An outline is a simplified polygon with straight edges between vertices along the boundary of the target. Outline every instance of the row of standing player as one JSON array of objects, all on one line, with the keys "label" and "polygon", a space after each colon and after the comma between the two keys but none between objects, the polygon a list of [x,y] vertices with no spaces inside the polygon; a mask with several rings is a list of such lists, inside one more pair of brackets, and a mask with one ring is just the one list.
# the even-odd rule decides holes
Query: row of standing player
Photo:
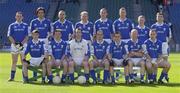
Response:
[{"label": "row of standing player", "polygon": [[[100,11],[101,18],[95,22],[94,28],[92,23],[88,21],[88,13],[85,11],[81,12],[81,21],[76,24],[75,28],[82,30],[82,38],[90,41],[92,39],[92,35],[94,34],[95,35],[97,30],[102,30],[104,35],[104,40],[110,44],[113,31],[118,32],[120,32],[122,37],[121,37],[123,41],[127,42],[130,38],[129,34],[133,27],[133,25],[131,21],[127,18],[126,17],[126,12],[125,8],[121,8],[119,11],[120,18],[118,19],[113,23],[108,19],[107,18],[107,10],[103,7]],[[44,18],[45,10],[42,8],[38,8],[36,12],[38,17],[32,21],[30,25],[31,31],[38,30],[39,34],[39,40],[44,41],[47,46],[48,41],[47,37],[51,36],[52,27],[55,31],[55,29],[60,29],[62,34],[62,38],[66,41],[73,37],[73,26],[71,22],[65,19],[65,11],[61,10],[58,15],[59,16],[59,20],[53,23],[53,26],[51,26],[51,22],[48,19]],[[18,12],[16,14],[16,22],[11,24],[8,31],[8,36],[12,44],[12,52],[13,64],[11,70],[11,76],[10,81],[15,79],[14,78],[16,69],[16,65],[18,56],[18,54],[16,50],[15,45],[16,42],[20,42],[23,44],[27,43],[28,37],[28,25],[22,22],[22,13]],[[164,22],[163,24],[164,19],[162,14],[161,13],[157,13],[157,23],[153,24],[152,28],[156,29],[157,35],[158,40],[161,40],[166,47],[168,46],[167,44],[169,40],[171,37],[171,32],[168,26]],[[138,38],[143,41],[144,41],[149,38],[148,33],[149,33],[149,29],[144,25],[145,21],[145,20],[144,16],[139,16],[138,19],[139,24],[136,28],[138,32]],[[33,76],[37,76],[35,72]],[[93,28],[95,29],[94,32],[93,32]],[[161,49],[165,49],[167,48],[163,48]],[[167,61],[167,56],[166,59]]]}]

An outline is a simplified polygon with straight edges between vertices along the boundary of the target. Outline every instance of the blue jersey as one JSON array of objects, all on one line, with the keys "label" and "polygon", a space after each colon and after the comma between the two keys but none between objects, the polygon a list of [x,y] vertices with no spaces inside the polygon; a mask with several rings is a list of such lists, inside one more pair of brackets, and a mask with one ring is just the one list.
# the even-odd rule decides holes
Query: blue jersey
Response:
[{"label": "blue jersey", "polygon": [[71,33],[72,36],[74,28],[72,22],[71,22],[67,20],[64,21],[64,23],[60,22],[60,20],[58,20],[53,23],[53,27],[54,31],[57,29],[61,29],[62,37],[61,36],[62,40],[67,41],[70,39],[69,37]]},{"label": "blue jersey", "polygon": [[114,42],[111,43],[108,49],[109,54],[113,55],[112,56],[112,58],[119,59],[123,59],[123,56],[126,55],[126,51],[125,46],[126,45],[125,42],[123,42],[121,41],[120,45],[118,45]]},{"label": "blue jersey", "polygon": [[156,23],[151,26],[152,29],[156,29],[157,35],[157,39],[163,42],[167,42],[167,38],[171,38],[171,32],[170,27],[166,24],[165,23],[161,24]]},{"label": "blue jersey", "polygon": [[53,40],[49,43],[49,47],[50,53],[55,59],[60,59],[65,55],[66,51],[67,43],[66,42],[62,40],[59,42],[58,42],[54,40]]},{"label": "blue jersey", "polygon": [[130,33],[131,31],[134,27],[134,25],[131,20],[126,18],[124,21],[123,21],[119,19],[115,20],[113,24],[113,31],[116,32],[120,32],[122,37],[122,39],[130,39]]},{"label": "blue jersey", "polygon": [[138,25],[138,26],[135,27],[135,28],[138,32],[138,39],[142,41],[142,42],[146,41],[149,37],[149,33],[150,29],[149,28],[145,26],[142,28]]},{"label": "blue jersey", "polygon": [[80,21],[81,22],[77,22],[75,25],[75,28],[78,28],[82,30],[82,38],[86,40],[91,40],[92,39],[93,31],[93,23],[91,22],[87,22],[89,23],[84,24]]},{"label": "blue jersey", "polygon": [[10,23],[8,30],[7,36],[11,36],[15,41],[16,42],[21,42],[26,38],[24,37],[28,36],[28,25],[27,24],[22,22],[22,23],[15,22],[11,24]]},{"label": "blue jersey", "polygon": [[[142,42],[139,40],[138,40],[135,42],[134,42],[131,40],[130,39],[127,43],[128,47],[128,52],[138,52],[143,50],[142,47],[143,42]],[[132,56],[132,58],[138,58],[140,56]]]},{"label": "blue jersey", "polygon": [[27,46],[25,50],[25,54],[26,56],[29,52],[30,54],[30,56],[33,57],[37,58],[43,56],[44,54],[44,42],[39,41],[35,42],[32,40],[30,40],[27,44]]},{"label": "blue jersey", "polygon": [[107,53],[108,43],[105,41],[101,42],[103,43],[99,43],[96,41],[92,43],[93,47],[94,52],[93,50],[94,54],[94,56],[98,59],[103,59]]},{"label": "blue jersey", "polygon": [[45,18],[40,21],[39,18],[35,18],[37,19],[33,19],[30,24],[30,26],[31,32],[36,29],[39,31],[39,38],[42,39],[47,38],[48,37],[48,33],[52,31],[51,21],[50,20]]},{"label": "blue jersey", "polygon": [[158,40],[156,40],[154,44],[154,42],[151,42],[153,41],[149,39],[147,40],[146,40],[144,44],[145,44],[146,48],[146,51],[148,55],[152,58],[158,58],[160,54],[161,56],[162,53],[162,42]]},{"label": "blue jersey", "polygon": [[98,30],[102,30],[104,35],[104,39],[111,39],[111,34],[113,34],[112,22],[113,24],[112,20],[108,19],[104,20],[99,19],[95,22],[94,27],[94,33],[95,35]]}]

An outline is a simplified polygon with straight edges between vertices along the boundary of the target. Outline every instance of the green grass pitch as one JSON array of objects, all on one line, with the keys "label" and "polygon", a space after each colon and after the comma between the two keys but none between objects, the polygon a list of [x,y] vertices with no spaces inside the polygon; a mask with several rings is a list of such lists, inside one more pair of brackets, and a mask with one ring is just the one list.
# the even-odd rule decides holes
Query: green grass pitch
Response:
[{"label": "green grass pitch", "polygon": [[[17,69],[15,80],[14,82],[9,82],[7,81],[9,77],[10,73],[11,61],[11,57],[10,53],[0,53],[0,93],[180,93],[180,54],[175,53],[171,53],[169,58],[170,62],[172,65],[172,67],[169,73],[170,81],[170,83],[168,84],[160,85],[156,84],[152,85],[148,84],[140,85],[142,84],[125,85],[123,79],[120,80],[117,85],[111,86],[113,85],[104,85],[100,84],[96,85],[89,85],[87,86],[75,84],[76,85],[68,85],[70,84],[62,85],[63,84],[57,85],[49,85],[47,84],[43,85],[38,82],[30,84],[23,84],[22,81],[22,77],[21,70],[19,69]],[[159,68],[159,74],[160,72],[161,68],[160,70]],[[17,63],[20,64],[20,62]]]}]

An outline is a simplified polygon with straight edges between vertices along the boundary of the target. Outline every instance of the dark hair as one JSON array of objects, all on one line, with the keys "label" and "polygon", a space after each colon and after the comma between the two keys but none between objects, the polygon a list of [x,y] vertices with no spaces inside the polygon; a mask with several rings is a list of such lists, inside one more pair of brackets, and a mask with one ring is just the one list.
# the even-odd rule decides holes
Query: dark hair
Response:
[{"label": "dark hair", "polygon": [[44,7],[39,7],[36,9],[36,13],[37,15],[39,11],[42,10],[45,14],[45,10]]}]

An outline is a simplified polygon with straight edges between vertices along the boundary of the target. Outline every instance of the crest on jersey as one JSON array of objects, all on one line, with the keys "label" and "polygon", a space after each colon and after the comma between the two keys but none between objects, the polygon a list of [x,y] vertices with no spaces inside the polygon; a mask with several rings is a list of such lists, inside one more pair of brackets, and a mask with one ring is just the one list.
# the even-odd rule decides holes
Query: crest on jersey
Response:
[{"label": "crest on jersey", "polygon": [[18,26],[14,26],[14,29],[18,28],[16,27]]},{"label": "crest on jersey", "polygon": [[53,45],[53,49],[54,48],[57,46]]},{"label": "crest on jersey", "polygon": [[61,48],[63,48],[63,45],[61,45]]},{"label": "crest on jersey", "polygon": [[33,45],[30,45],[30,48],[33,48]]},{"label": "crest on jersey", "polygon": [[99,23],[97,26],[100,27]]},{"label": "crest on jersey", "polygon": [[90,27],[88,27],[88,30],[90,30]]},{"label": "crest on jersey", "polygon": [[117,25],[120,26],[120,24]]},{"label": "crest on jersey", "polygon": [[166,28],[163,28],[164,31],[166,31]]},{"label": "crest on jersey", "polygon": [[37,26],[37,24],[34,24],[34,26]]},{"label": "crest on jersey", "polygon": [[47,27],[47,24],[44,24],[45,27]]},{"label": "crest on jersey", "polygon": [[23,29],[25,29],[25,26],[23,26]]},{"label": "crest on jersey", "polygon": [[129,26],[129,23],[126,23],[127,26]]},{"label": "crest on jersey", "polygon": [[39,45],[39,48],[41,48],[41,45]]},{"label": "crest on jersey", "polygon": [[103,50],[105,47],[106,46],[102,46]]},{"label": "crest on jersey", "polygon": [[109,24],[107,23],[108,28],[109,26]]}]

